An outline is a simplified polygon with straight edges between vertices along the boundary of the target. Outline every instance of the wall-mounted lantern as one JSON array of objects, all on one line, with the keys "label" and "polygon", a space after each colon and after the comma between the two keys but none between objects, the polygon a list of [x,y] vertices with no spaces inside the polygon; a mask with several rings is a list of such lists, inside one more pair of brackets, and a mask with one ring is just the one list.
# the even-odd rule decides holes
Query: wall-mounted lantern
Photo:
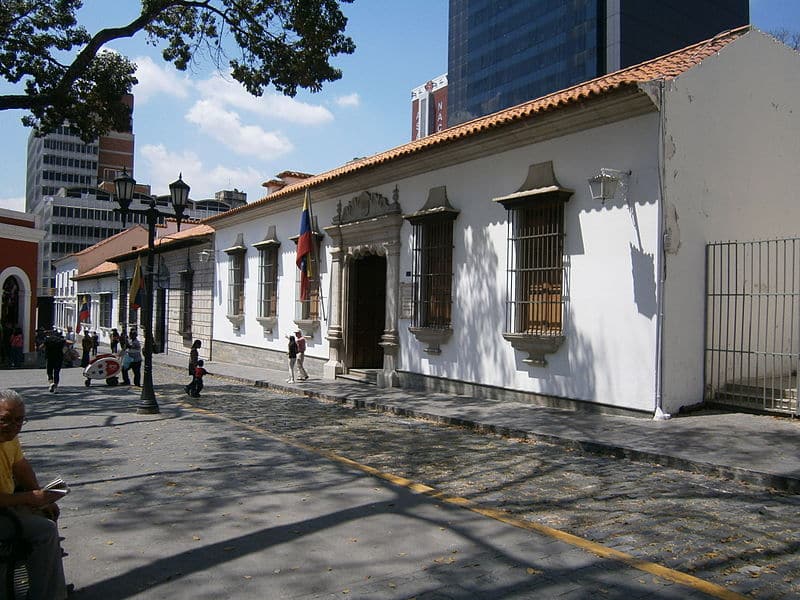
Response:
[{"label": "wall-mounted lantern", "polygon": [[626,179],[631,175],[631,171],[622,171],[614,169],[605,168],[601,168],[599,174],[593,177],[588,180],[591,194],[593,200],[603,203],[608,200],[613,199],[616,195],[617,190],[620,186],[624,189],[626,185]]}]

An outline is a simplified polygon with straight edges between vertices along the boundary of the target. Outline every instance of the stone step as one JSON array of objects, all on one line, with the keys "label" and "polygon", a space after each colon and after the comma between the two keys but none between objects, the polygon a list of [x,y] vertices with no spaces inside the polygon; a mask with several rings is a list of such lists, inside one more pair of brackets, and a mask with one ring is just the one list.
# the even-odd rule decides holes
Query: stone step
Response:
[{"label": "stone step", "polygon": [[377,369],[350,369],[348,373],[337,375],[337,378],[356,382],[377,385],[377,377],[379,370]]}]

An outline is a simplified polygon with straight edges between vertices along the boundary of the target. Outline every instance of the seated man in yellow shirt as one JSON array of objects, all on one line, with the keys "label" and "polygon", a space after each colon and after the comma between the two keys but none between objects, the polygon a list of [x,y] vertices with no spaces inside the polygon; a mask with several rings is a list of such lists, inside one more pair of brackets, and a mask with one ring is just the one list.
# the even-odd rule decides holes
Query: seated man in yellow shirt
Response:
[{"label": "seated man in yellow shirt", "polygon": [[[25,419],[25,407],[20,395],[11,390],[1,390],[0,395],[0,507],[8,508],[17,515],[22,525],[23,535],[31,545],[32,551],[27,562],[29,577],[29,600],[64,600],[67,596],[58,530],[54,519],[58,517],[58,508],[55,503],[62,495],[55,492],[41,490],[34,471],[22,452],[18,436]],[[7,518],[0,518],[0,538],[11,538],[14,534],[13,523]],[[23,490],[15,493],[15,489]]]}]

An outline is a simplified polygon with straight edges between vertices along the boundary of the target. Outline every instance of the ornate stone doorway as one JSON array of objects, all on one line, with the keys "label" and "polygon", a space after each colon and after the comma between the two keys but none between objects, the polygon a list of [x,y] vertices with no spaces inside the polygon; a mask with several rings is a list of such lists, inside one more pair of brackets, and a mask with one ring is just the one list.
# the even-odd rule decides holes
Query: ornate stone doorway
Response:
[{"label": "ornate stone doorway", "polygon": [[370,255],[352,261],[349,271],[348,320],[346,346],[347,364],[349,368],[378,369],[383,368],[383,349],[380,345],[384,331],[386,288],[386,257]]},{"label": "ornate stone doorway", "polygon": [[398,308],[400,232],[403,222],[396,188],[391,201],[380,194],[366,191],[353,198],[346,206],[339,205],[331,226],[324,228],[331,239],[331,274],[330,317],[327,336],[330,346],[329,360],[325,366],[325,377],[332,379],[351,368],[379,368],[378,385],[384,388],[399,385],[396,362],[399,339],[397,332]]}]

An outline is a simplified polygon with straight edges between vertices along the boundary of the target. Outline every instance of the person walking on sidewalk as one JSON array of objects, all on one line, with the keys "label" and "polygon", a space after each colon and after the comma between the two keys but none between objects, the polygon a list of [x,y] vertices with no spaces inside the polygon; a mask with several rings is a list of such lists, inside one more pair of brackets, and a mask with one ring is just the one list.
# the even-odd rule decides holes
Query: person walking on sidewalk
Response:
[{"label": "person walking on sidewalk", "polygon": [[[32,467],[25,457],[21,447],[18,435],[26,419],[24,402],[17,392],[3,389],[0,393],[0,507],[10,512],[21,524],[24,539],[30,544],[31,552],[27,560],[29,590],[27,598],[34,600],[64,600],[68,593],[64,574],[58,528],[56,522],[59,512],[56,502],[64,495],[55,492],[42,490]],[[7,539],[15,535],[14,522],[8,517],[0,518],[0,538]]]},{"label": "person walking on sidewalk", "polygon": [[122,365],[122,376],[124,385],[130,385],[131,383],[129,376],[128,371],[132,369],[134,376],[134,385],[140,388],[141,366],[142,358],[141,347],[136,330],[132,330],[130,333],[127,347],[124,354]]},{"label": "person walking on sidewalk", "polygon": [[112,328],[110,336],[110,341],[111,353],[117,354],[120,342],[120,336],[118,331],[116,328]]},{"label": "person walking on sidewalk", "polygon": [[188,368],[190,376],[194,376],[194,372],[199,360],[199,349],[202,345],[201,340],[194,340],[190,351]]},{"label": "person walking on sidewalk", "polygon": [[45,365],[49,386],[49,392],[56,393],[60,380],[60,372],[64,362],[64,355],[69,345],[59,331],[53,331],[46,336],[42,345],[45,356]]},{"label": "person walking on sidewalk", "polygon": [[304,381],[308,379],[308,375],[304,367],[304,360],[306,348],[306,339],[303,335],[300,329],[295,332],[297,348],[297,362],[296,364],[298,372],[298,378],[300,381]]},{"label": "person walking on sidewalk", "polygon": [[295,340],[294,336],[288,336],[288,362],[290,378],[286,379],[287,383],[295,383],[295,366],[297,358],[297,344]]},{"label": "person walking on sidewalk", "polygon": [[46,361],[44,347],[44,341],[47,337],[46,333],[42,327],[37,328],[35,337],[34,341],[34,345],[37,352],[37,368],[44,368],[46,365]]},{"label": "person walking on sidewalk", "polygon": [[90,356],[93,346],[93,341],[91,336],[88,330],[84,330],[84,335],[81,341],[82,354],[81,361],[81,367],[84,368],[89,364],[90,360]]}]

